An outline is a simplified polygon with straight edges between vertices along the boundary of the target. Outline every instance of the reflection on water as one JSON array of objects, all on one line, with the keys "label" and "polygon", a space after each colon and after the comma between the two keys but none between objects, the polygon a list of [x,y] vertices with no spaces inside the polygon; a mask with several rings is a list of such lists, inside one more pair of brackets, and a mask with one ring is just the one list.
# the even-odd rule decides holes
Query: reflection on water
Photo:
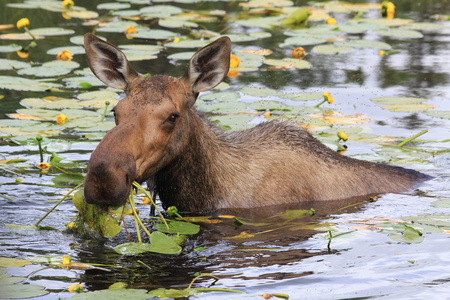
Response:
[{"label": "reflection on water", "polygon": [[[217,281],[207,278],[200,280],[193,286],[231,288],[259,295],[268,292],[288,293],[292,299],[339,299],[376,297],[390,299],[445,299],[448,295],[450,255],[448,251],[448,232],[424,234],[424,242],[416,244],[400,243],[390,239],[372,224],[373,220],[397,221],[406,216],[437,213],[450,214],[449,207],[435,207],[430,205],[434,200],[448,199],[450,182],[450,159],[448,154],[420,160],[413,167],[437,178],[420,186],[420,191],[405,195],[385,195],[377,201],[348,206],[361,201],[305,204],[301,207],[271,207],[260,210],[223,212],[253,224],[236,225],[233,219],[215,218],[223,222],[216,224],[202,224],[202,233],[188,238],[181,254],[174,256],[143,254],[136,256],[122,256],[113,251],[113,247],[128,240],[124,232],[113,238],[99,241],[85,241],[59,231],[10,230],[3,224],[32,225],[61,197],[60,190],[51,184],[54,173],[42,174],[30,167],[39,161],[38,153],[0,139],[0,155],[27,159],[18,175],[0,164],[0,194],[9,198],[0,197],[0,256],[21,258],[71,255],[73,261],[105,265],[111,272],[95,270],[81,271],[57,269],[42,269],[43,265],[35,264],[19,268],[9,268],[8,273],[17,276],[27,276],[36,271],[29,279],[30,283],[44,286],[53,293],[44,299],[68,298],[67,287],[73,282],[80,282],[89,290],[107,289],[113,282],[128,282],[133,289],[185,288],[197,272],[227,275]],[[246,72],[228,80],[231,90],[239,91],[241,87],[251,85],[262,86],[287,92],[328,90],[336,100],[332,107],[345,115],[361,113],[373,120],[366,129],[375,134],[406,137],[425,129],[430,131],[423,139],[431,140],[429,148],[449,148],[450,124],[448,119],[433,118],[420,112],[397,113],[383,109],[369,100],[374,97],[389,96],[424,97],[440,111],[450,111],[448,91],[450,79],[450,23],[446,20],[447,29],[424,31],[424,37],[416,40],[381,37],[370,32],[353,34],[353,38],[381,40],[388,43],[401,53],[382,57],[373,49],[358,50],[345,54],[324,56],[311,53],[312,47],[307,47],[307,59],[315,67],[308,70],[265,70]],[[432,14],[450,14],[448,1],[404,1],[395,1],[397,17],[429,22]],[[29,16],[36,27],[62,25],[62,19],[56,19],[55,13],[42,10],[13,9],[4,6],[11,1],[0,0],[0,24],[13,22],[16,18]],[[184,72],[184,62],[171,62],[166,56],[175,50],[168,49],[159,54],[158,59],[132,63],[140,73],[180,75]],[[80,133],[70,132],[66,139],[75,141],[70,151],[63,153],[66,158],[80,163],[74,171],[85,172],[85,165],[97,142],[85,140]],[[41,93],[1,90],[0,120],[22,107],[18,102],[25,97],[42,97]],[[233,45],[238,49],[249,45],[275,49],[274,58],[285,58],[292,50],[274,47],[286,39],[281,29],[274,29],[271,38]],[[66,201],[45,219],[45,224],[61,230],[77,212],[70,201]],[[68,36],[48,38],[32,51],[27,61],[49,61],[47,49],[70,44]],[[368,143],[349,142],[348,155],[375,155],[379,147]],[[232,15],[241,9],[238,2],[199,3],[199,7],[224,9]],[[217,32],[229,27],[238,32],[248,29],[224,22],[203,25]],[[315,208],[316,216],[302,215],[292,217],[280,214],[287,209],[294,210]],[[213,293],[197,296],[204,299],[253,298],[249,296]],[[63,24],[81,34],[91,29],[81,25],[81,21],[73,20]],[[116,44],[123,43],[123,35],[104,33],[108,40]],[[99,1],[80,1],[75,4],[94,10]],[[60,94],[64,97],[74,97],[82,91],[69,90]],[[140,207],[144,221],[150,225],[146,207]],[[85,68],[84,54],[73,58]],[[128,229],[135,239],[133,223],[128,219]],[[342,22],[350,16],[336,13],[335,17]],[[1,58],[19,59],[13,54],[1,54]],[[19,174],[24,179],[22,184],[13,183]],[[378,11],[370,11],[366,17],[378,17]],[[1,75],[15,75],[14,71],[2,71]],[[306,1],[296,1],[296,5],[306,5]],[[191,4],[176,4],[172,4],[189,8]],[[239,237],[244,231],[248,234],[245,238]],[[330,239],[329,229],[336,237]],[[193,251],[202,246],[204,251]],[[2,45],[10,42],[0,41]]]}]

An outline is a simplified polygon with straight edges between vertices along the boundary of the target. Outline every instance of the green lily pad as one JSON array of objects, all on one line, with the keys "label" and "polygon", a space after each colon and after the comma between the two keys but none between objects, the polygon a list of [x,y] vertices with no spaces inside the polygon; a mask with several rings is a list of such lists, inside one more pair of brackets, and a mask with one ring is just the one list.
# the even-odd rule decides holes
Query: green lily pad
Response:
[{"label": "green lily pad", "polygon": [[[22,277],[12,276],[8,274],[1,274],[0,277],[0,286],[3,286],[15,284],[24,281],[28,279],[26,277]],[[1,295],[1,291],[0,293]]]},{"label": "green lily pad", "polygon": [[185,52],[175,53],[168,56],[168,59],[175,60],[190,60],[191,58],[195,53],[195,51],[189,51]]},{"label": "green lily pad", "polygon": [[402,242],[411,243],[421,243],[424,239],[424,238],[420,232],[420,231],[408,226],[403,232],[403,234],[399,234],[393,233],[389,234],[388,237],[394,240]]},{"label": "green lily pad", "polygon": [[83,84],[87,83],[91,86],[105,86],[105,84],[96,77],[94,76],[82,76],[80,77],[73,77],[65,78],[62,80],[66,83],[66,87],[71,88],[80,88]]},{"label": "green lily pad", "polygon": [[100,10],[100,9],[109,10],[118,10],[127,9],[131,7],[131,5],[127,3],[109,2],[108,3],[104,3],[98,4],[96,8]]},{"label": "green lily pad", "polygon": [[165,44],[166,47],[171,48],[193,48],[197,49],[203,47],[209,43],[211,41],[205,40],[180,40],[182,41],[174,42],[170,42]]},{"label": "green lily pad", "polygon": [[222,128],[228,130],[241,130],[249,128],[254,126],[247,124],[247,123],[251,121],[254,117],[254,116],[246,114],[238,114],[236,115],[211,116],[211,121]]},{"label": "green lily pad", "polygon": [[212,93],[201,96],[197,101],[197,104],[199,104],[210,101],[216,101],[220,103],[229,102],[234,102],[239,99],[240,99],[240,95],[238,93],[234,92],[215,92],[217,93]]},{"label": "green lily pad", "polygon": [[0,288],[0,298],[5,299],[23,299],[42,296],[48,294],[49,292],[45,290],[45,287],[37,285],[12,284],[14,285],[5,285]]},{"label": "green lily pad", "polygon": [[378,104],[394,105],[415,104],[419,104],[428,100],[425,98],[405,97],[378,97],[376,98],[371,98],[370,100]]},{"label": "green lily pad", "polygon": [[72,17],[70,18],[88,19],[93,19],[98,18],[99,14],[98,13],[94,11],[82,10],[80,11],[73,10],[65,12],[67,16]]},{"label": "green lily pad", "polygon": [[349,22],[338,26],[338,30],[342,32],[351,33],[361,33],[365,32],[369,30],[374,30],[385,27],[383,26],[371,23],[365,23]]},{"label": "green lily pad", "polygon": [[450,208],[450,199],[441,199],[443,200],[438,200],[431,203],[431,206],[441,208]]},{"label": "green lily pad", "polygon": [[323,93],[315,92],[300,92],[296,93],[289,93],[281,95],[279,96],[282,98],[289,99],[295,101],[307,101],[318,100],[323,99]]},{"label": "green lily pad", "polygon": [[283,59],[266,59],[264,62],[265,64],[279,68],[284,68],[289,69],[293,68],[298,69],[308,69],[311,67],[311,63],[305,60],[296,59],[292,58],[285,58]]},{"label": "green lily pad", "polygon": [[346,41],[337,43],[338,45],[354,47],[355,48],[364,48],[373,49],[388,50],[392,49],[392,46],[384,42],[371,40],[348,40]]},{"label": "green lily pad", "polygon": [[284,41],[283,45],[287,45],[296,47],[299,46],[304,46],[321,44],[326,42],[326,38],[310,36],[294,36],[286,39]]},{"label": "green lily pad", "polygon": [[377,32],[375,33],[385,36],[399,38],[414,38],[414,39],[423,37],[423,34],[418,31],[413,30],[399,29],[379,29],[374,31]]},{"label": "green lily pad", "polygon": [[31,264],[28,260],[13,258],[0,257],[0,267],[9,267],[7,268],[16,267],[20,267]]},{"label": "green lily pad", "polygon": [[438,30],[450,28],[448,26],[441,24],[436,23],[418,22],[414,22],[401,27],[401,29],[420,30]]},{"label": "green lily pad", "polygon": [[414,22],[413,20],[409,19],[405,19],[395,18],[391,19],[383,18],[379,18],[375,19],[361,19],[360,22],[370,23],[379,25],[384,26],[390,27],[394,27],[406,25]]},{"label": "green lily pad", "polygon": [[316,46],[311,50],[313,51],[320,54],[333,54],[331,55],[348,52],[354,49],[350,46],[336,46],[334,45],[328,44],[326,45],[320,45]]},{"label": "green lily pad", "polygon": [[162,46],[156,45],[149,45],[133,44],[129,44],[127,45],[121,45],[117,46],[121,49],[126,50],[135,50],[144,51],[148,54],[156,54],[160,52],[163,48]]},{"label": "green lily pad", "polygon": [[256,54],[245,52],[239,51],[234,54],[240,59],[240,63],[238,67],[233,70],[235,70],[239,71],[243,68],[256,68],[262,65],[265,59],[264,56],[263,56]]},{"label": "green lily pad", "polygon": [[264,87],[260,87],[244,86],[245,87],[241,88],[241,92],[251,96],[263,98],[261,97],[275,96],[280,97],[285,94],[277,90]]},{"label": "green lily pad", "polygon": [[[15,44],[11,44],[9,45],[4,45],[0,46],[0,53],[16,52],[17,51],[22,49],[22,46]],[[2,66],[3,67],[1,62],[0,61],[0,66]],[[2,58],[1,60],[3,60]]]},{"label": "green lily pad", "polygon": [[430,116],[435,117],[446,119],[450,119],[450,111],[436,111],[432,110],[434,111],[428,111],[424,112],[425,114]]},{"label": "green lily pad", "polygon": [[197,28],[198,26],[198,24],[190,21],[183,20],[177,17],[173,17],[169,18],[159,19],[158,24],[163,27],[172,28]]},{"label": "green lily pad", "polygon": [[402,219],[409,222],[413,221],[415,223],[444,227],[450,229],[450,215],[446,214],[432,214],[428,215],[423,215],[406,217],[402,217]]},{"label": "green lily pad", "polygon": [[113,249],[118,253],[124,255],[136,255],[145,252],[153,252],[165,254],[177,254],[181,252],[181,248],[174,240],[163,233],[158,231],[156,231],[150,234],[150,244],[130,242],[118,245]]},{"label": "green lily pad", "polygon": [[47,54],[52,55],[57,55],[60,53],[64,50],[67,50],[72,54],[70,55],[85,54],[85,51],[83,47],[79,46],[62,46],[64,47],[59,47],[51,49],[47,51]]},{"label": "green lily pad", "polygon": [[[115,21],[109,22],[104,26],[99,27],[96,31],[99,32],[108,32],[125,33],[125,31],[128,26],[132,26],[136,28],[137,29],[139,29],[139,26],[137,22],[126,20],[118,20],[120,21]],[[139,11],[138,14],[136,15],[139,15]]]},{"label": "green lily pad", "polygon": [[23,75],[43,77],[51,77],[64,75],[70,73],[73,69],[78,67],[80,65],[76,62],[70,61],[62,61],[56,60],[49,62],[45,63],[41,66],[28,68],[19,70],[18,74]]},{"label": "green lily pad", "polygon": [[6,59],[1,59],[0,57],[0,70],[7,70],[18,69],[29,68],[31,64],[23,62],[19,61]]},{"label": "green lily pad", "polygon": [[[0,39],[7,40],[33,40],[33,39],[30,34],[26,33],[10,33],[8,34],[4,34],[0,35]],[[35,35],[35,39],[39,40],[45,38],[42,36]]]},{"label": "green lily pad", "polygon": [[187,222],[173,221],[172,221],[168,223],[169,228],[167,229],[166,225],[163,223],[157,223],[153,226],[158,230],[165,233],[175,234],[192,235],[199,233],[200,229],[199,225]]},{"label": "green lily pad", "polygon": [[227,113],[242,112],[246,110],[248,106],[246,103],[238,101],[234,101],[236,102],[222,102],[208,103],[204,103],[200,105],[195,106],[200,110],[208,112],[221,113]]},{"label": "green lily pad", "polygon": [[281,15],[279,16],[260,17],[250,18],[252,19],[236,20],[235,22],[240,25],[248,27],[254,27],[266,29],[271,29],[272,27],[281,25],[281,21],[285,18]]},{"label": "green lily pad", "polygon": [[152,18],[164,18],[168,17],[172,15],[179,14],[183,12],[181,8],[175,6],[169,5],[153,5],[151,6],[147,6],[143,8],[139,9],[143,17]]},{"label": "green lily pad", "polygon": [[78,95],[78,98],[81,100],[94,100],[117,99],[119,96],[120,95],[115,92],[114,92],[106,90],[101,90],[103,91],[97,91],[82,93]]},{"label": "green lily pad", "polygon": [[62,87],[60,84],[46,82],[42,82],[38,80],[28,79],[20,77],[14,76],[0,76],[0,89],[5,89],[23,91],[45,91],[49,89]]},{"label": "green lily pad", "polygon": [[151,298],[152,295],[149,295],[145,289],[106,289],[90,292],[80,293],[73,296],[71,299],[78,300],[96,300],[100,299],[117,300],[129,299],[130,300],[143,300]]},{"label": "green lily pad", "polygon": [[423,111],[435,108],[436,107],[435,105],[417,104],[394,104],[392,105],[386,105],[381,108],[386,109],[390,111],[397,112],[414,112]]},{"label": "green lily pad", "polygon": [[157,40],[162,39],[164,40],[169,39],[173,39],[179,36],[180,34],[178,33],[166,30],[158,29],[152,29],[150,30],[143,30],[133,34],[129,34],[134,38],[149,39],[153,39]]},{"label": "green lily pad", "polygon": [[59,27],[50,27],[46,28],[39,28],[30,30],[31,33],[36,36],[36,35],[41,36],[52,36],[69,35],[74,34],[75,31],[71,29],[67,29]]}]

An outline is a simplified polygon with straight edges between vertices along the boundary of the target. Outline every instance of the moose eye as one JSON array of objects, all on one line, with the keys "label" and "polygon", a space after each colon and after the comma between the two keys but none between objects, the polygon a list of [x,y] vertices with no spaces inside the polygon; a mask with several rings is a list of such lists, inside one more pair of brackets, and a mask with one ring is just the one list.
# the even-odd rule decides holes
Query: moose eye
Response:
[{"label": "moose eye", "polygon": [[179,115],[175,113],[173,114],[171,114],[167,120],[167,122],[172,123],[170,124],[175,124],[177,119],[178,119]]}]

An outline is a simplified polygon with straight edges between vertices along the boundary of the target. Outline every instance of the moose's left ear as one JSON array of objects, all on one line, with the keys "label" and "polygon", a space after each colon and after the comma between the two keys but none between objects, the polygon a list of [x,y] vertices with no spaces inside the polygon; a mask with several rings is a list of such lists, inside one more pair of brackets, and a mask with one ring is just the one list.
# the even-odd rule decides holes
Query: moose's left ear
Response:
[{"label": "moose's left ear", "polygon": [[220,83],[224,79],[228,72],[230,63],[231,42],[229,38],[225,36],[220,38],[196,52],[191,59],[187,70],[182,79],[186,84],[190,86],[191,91],[195,94],[212,89]]}]

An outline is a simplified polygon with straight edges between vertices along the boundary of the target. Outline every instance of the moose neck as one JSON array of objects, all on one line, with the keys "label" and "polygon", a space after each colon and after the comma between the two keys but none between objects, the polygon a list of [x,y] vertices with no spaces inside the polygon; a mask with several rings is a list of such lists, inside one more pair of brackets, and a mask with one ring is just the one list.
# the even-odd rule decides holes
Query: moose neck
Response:
[{"label": "moose neck", "polygon": [[213,210],[217,205],[217,201],[226,198],[227,190],[228,185],[220,184],[229,174],[231,168],[220,168],[220,166],[226,166],[230,163],[229,159],[235,150],[227,141],[225,133],[212,125],[202,117],[195,110],[191,110],[189,117],[189,134],[188,143],[180,154],[154,176],[157,191],[165,208],[174,205],[181,211],[206,211]]}]

